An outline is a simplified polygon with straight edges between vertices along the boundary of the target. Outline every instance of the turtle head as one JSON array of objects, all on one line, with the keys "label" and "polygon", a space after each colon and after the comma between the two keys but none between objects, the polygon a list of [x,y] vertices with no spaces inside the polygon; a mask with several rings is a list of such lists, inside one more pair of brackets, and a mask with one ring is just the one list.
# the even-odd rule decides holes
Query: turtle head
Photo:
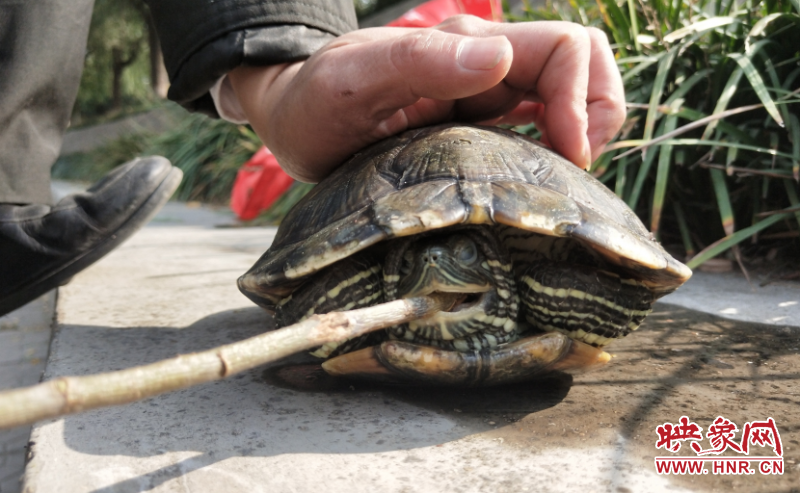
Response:
[{"label": "turtle head", "polygon": [[409,247],[403,254],[401,263],[398,290],[400,297],[409,297],[425,295],[435,292],[452,292],[470,294],[478,294],[488,292],[493,286],[492,272],[486,261],[486,257],[475,242],[465,234],[438,236],[419,241]]},{"label": "turtle head", "polygon": [[510,274],[510,265],[503,262],[495,244],[474,228],[462,232],[439,234],[401,243],[389,253],[385,267],[385,285],[387,298],[402,298],[426,295],[437,292],[459,293],[450,309],[393,329],[389,332],[398,339],[461,351],[493,347],[516,338],[516,318],[517,304],[513,278]]}]

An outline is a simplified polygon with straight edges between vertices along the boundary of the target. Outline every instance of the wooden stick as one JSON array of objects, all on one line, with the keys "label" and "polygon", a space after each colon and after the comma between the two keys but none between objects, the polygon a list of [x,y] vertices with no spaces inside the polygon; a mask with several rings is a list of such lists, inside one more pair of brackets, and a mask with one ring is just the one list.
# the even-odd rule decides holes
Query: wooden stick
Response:
[{"label": "wooden stick", "polygon": [[449,307],[453,303],[449,296],[428,296],[394,301],[356,310],[313,316],[301,322],[244,340],[197,353],[184,355],[143,366],[108,373],[78,377],[61,377],[30,387],[0,392],[0,429],[29,424],[41,420],[101,407],[125,404],[167,392],[225,378],[232,375],[326,343],[344,341],[369,332],[428,316]]}]

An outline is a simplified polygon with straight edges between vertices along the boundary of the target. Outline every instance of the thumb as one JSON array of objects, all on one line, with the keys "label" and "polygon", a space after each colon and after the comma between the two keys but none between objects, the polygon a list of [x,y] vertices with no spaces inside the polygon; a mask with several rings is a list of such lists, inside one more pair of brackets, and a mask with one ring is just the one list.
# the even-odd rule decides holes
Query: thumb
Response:
[{"label": "thumb", "polygon": [[335,72],[342,79],[336,85],[349,86],[351,95],[356,99],[351,101],[372,112],[366,117],[379,121],[386,119],[393,113],[415,103],[421,98],[440,100],[453,100],[474,95],[489,89],[502,81],[510,68],[513,55],[512,46],[505,36],[479,38],[426,29],[411,32],[402,36],[369,41],[341,47],[330,54],[347,67]]}]

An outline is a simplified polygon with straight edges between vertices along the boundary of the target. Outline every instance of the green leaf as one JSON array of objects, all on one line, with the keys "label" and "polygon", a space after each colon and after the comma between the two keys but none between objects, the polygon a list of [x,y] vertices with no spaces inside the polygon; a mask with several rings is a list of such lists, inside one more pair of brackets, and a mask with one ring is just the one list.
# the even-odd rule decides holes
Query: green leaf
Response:
[{"label": "green leaf", "polygon": [[[800,200],[798,197],[798,193],[796,189],[796,184],[791,182],[791,180],[783,180],[787,195],[789,199],[791,206],[794,207],[800,206]],[[800,225],[800,211],[794,213],[799,227]]]},{"label": "green leaf", "polygon": [[676,200],[672,202],[673,207],[679,227],[680,232],[686,255],[686,258],[692,258],[695,254],[695,249],[691,237],[690,229],[687,224],[686,219],[679,201]]},{"label": "green leaf", "polygon": [[[651,219],[651,231],[657,235],[659,231],[661,215],[666,194],[673,147],[669,144],[660,148],[652,208]],[[675,129],[677,122],[677,116],[668,116],[665,120],[664,132],[669,132]]]},{"label": "green leaf", "polygon": [[632,60],[635,58],[641,58],[642,60],[634,67],[630,69],[623,71],[623,83],[627,82],[638,74],[645,70],[657,62],[664,58],[667,54],[667,52],[663,52],[655,56],[647,57],[632,57],[627,60]]},{"label": "green leaf", "polygon": [[800,122],[796,114],[792,113],[789,116],[789,127],[790,137],[793,147],[793,154],[792,165],[793,177],[797,183],[800,179]]},{"label": "green leaf", "polygon": [[727,236],[733,234],[734,230],[734,221],[733,212],[723,170],[717,169],[709,169],[716,197],[723,228]]},{"label": "green leaf", "polygon": [[679,87],[665,100],[665,105],[670,106],[674,101],[685,98],[686,94],[698,83],[706,78],[709,74],[713,72],[713,68],[707,68],[694,73],[686,80],[680,83]]},{"label": "green leaf", "polygon": [[705,20],[700,21],[674,31],[664,37],[664,42],[671,43],[691,34],[695,33],[699,34],[709,30],[732,24],[738,20],[733,17],[713,17]]},{"label": "green leaf", "polygon": [[612,161],[613,154],[609,153],[603,153],[590,167],[589,171],[596,179],[604,175]]},{"label": "green leaf", "polygon": [[763,35],[768,25],[775,20],[787,14],[781,13],[774,13],[766,16],[760,19],[753,27],[748,34],[748,38],[755,37]]},{"label": "green leaf", "polygon": [[[730,142],[714,140],[685,138],[683,139],[668,139],[652,145],[658,146],[670,144],[675,146],[682,145],[710,146],[729,147],[737,147],[742,150],[747,150],[780,157],[793,158],[794,155],[772,149],[758,146],[742,144],[734,142]],[[632,147],[644,143],[640,140],[631,140],[627,141],[620,141],[615,143],[615,148],[628,147]]]},{"label": "green leaf", "polygon": [[753,52],[745,56],[737,53],[733,53],[728,56],[735,60],[743,70],[751,85],[767,111],[780,126],[784,127],[784,121],[774,102],[768,92],[760,75],[752,63],[751,56],[752,58]]},{"label": "green leaf", "polygon": [[[637,205],[645,182],[649,173],[655,157],[658,152],[652,152],[644,154],[642,162],[640,166],[630,194],[627,198],[626,202],[631,209],[635,209]],[[664,122],[663,120],[658,129],[658,134],[664,134]]]},{"label": "green leaf", "polygon": [[691,269],[695,269],[706,261],[718,255],[764,229],[790,216],[789,212],[781,214],[776,214],[769,216],[763,220],[749,227],[745,228],[723,238],[709,246],[692,258],[686,265]]},{"label": "green leaf", "polygon": [[638,38],[639,36],[638,16],[635,8],[634,0],[627,0],[629,19],[630,19],[631,33],[631,38],[633,39],[636,52],[639,53],[642,51],[640,42]]},{"label": "green leaf", "polygon": [[627,48],[631,43],[630,32],[631,34],[631,27],[626,16],[623,13],[615,1],[611,1],[597,0],[597,3],[606,25],[608,26],[615,41],[619,46],[620,55],[624,57],[627,56]]},{"label": "green leaf", "polygon": [[[687,108],[683,108],[674,115],[692,120],[692,122],[670,132],[659,132],[659,136],[652,139],[619,155],[617,159],[635,152],[641,149],[646,148],[667,140],[671,139],[688,131],[703,125],[712,120],[718,120],[725,117],[757,109],[762,107],[762,105],[751,105],[725,111],[711,116],[706,116],[699,112]],[[749,137],[738,129],[730,125],[721,125],[724,131],[741,140],[750,141]]]},{"label": "green leaf", "polygon": [[682,43],[674,47],[669,50],[667,55],[659,61],[658,70],[654,81],[645,122],[643,139],[646,141],[652,138],[655,121],[658,117],[658,108],[664,88],[667,76],[679,51],[685,44]]},{"label": "green leaf", "polygon": [[[743,70],[741,67],[737,67],[730,76],[718,99],[714,109],[711,115],[717,115],[725,111],[731,99],[736,92],[739,80],[743,74]],[[717,125],[718,119],[713,119],[707,126],[702,136],[702,139],[708,139],[715,129]]]}]

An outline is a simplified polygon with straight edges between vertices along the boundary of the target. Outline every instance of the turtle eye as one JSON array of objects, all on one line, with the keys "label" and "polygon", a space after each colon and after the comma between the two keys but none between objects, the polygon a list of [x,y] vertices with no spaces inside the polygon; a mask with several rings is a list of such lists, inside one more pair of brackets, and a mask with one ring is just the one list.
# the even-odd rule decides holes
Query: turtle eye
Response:
[{"label": "turtle eye", "polygon": [[473,241],[467,239],[463,239],[456,247],[456,253],[457,259],[461,262],[465,264],[472,264],[477,260],[478,256],[478,251],[476,246]]}]

